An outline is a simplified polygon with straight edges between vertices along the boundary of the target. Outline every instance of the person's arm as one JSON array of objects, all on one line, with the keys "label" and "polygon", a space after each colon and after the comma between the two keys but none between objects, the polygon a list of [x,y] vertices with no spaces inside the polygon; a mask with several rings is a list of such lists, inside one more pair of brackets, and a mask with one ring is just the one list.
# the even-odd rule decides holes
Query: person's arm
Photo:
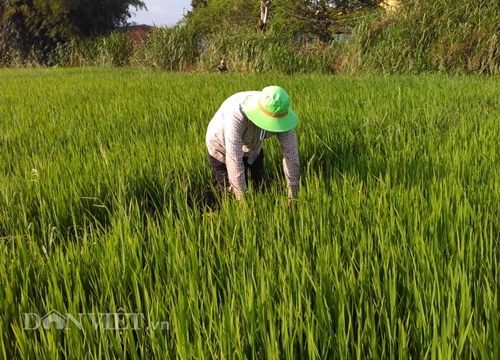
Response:
[{"label": "person's arm", "polygon": [[241,200],[242,196],[247,190],[245,178],[245,168],[243,160],[242,138],[247,125],[243,114],[238,109],[232,116],[232,120],[227,123],[225,127],[226,166],[227,168],[229,181],[233,191],[237,199]]},{"label": "person's arm", "polygon": [[289,199],[296,198],[298,194],[299,185],[300,179],[299,160],[296,139],[296,135],[294,129],[286,132],[276,134],[280,142],[283,155],[283,165],[284,173],[286,178],[288,189],[288,195]]}]

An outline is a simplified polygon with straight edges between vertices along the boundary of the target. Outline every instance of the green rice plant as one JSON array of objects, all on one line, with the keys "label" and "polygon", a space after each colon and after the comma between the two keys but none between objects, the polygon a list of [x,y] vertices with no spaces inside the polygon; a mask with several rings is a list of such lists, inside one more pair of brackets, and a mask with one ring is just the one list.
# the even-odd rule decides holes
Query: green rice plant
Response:
[{"label": "green rice plant", "polygon": [[[493,77],[451,76],[334,77],[321,75],[187,74],[160,72],[145,68],[2,69],[0,101],[0,261],[0,358],[139,358],[315,358],[319,359],[372,358],[457,358],[498,358],[498,248],[500,189],[498,182],[498,80]],[[274,83],[287,89],[300,120],[297,129],[302,179],[296,206],[288,209],[279,144],[275,139],[265,140],[267,188],[261,193],[249,194],[242,204],[229,196],[216,203],[209,200],[211,177],[204,141],[206,126],[222,101],[236,91],[261,88]],[[41,321],[62,314],[64,329]]]}]

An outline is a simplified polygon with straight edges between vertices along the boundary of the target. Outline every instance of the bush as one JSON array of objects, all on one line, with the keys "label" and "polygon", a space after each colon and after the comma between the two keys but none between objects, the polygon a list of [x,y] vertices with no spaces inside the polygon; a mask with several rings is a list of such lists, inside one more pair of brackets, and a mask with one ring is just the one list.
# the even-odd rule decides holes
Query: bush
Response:
[{"label": "bush", "polygon": [[499,73],[500,57],[500,43],[498,38],[500,33],[500,25],[497,20],[500,14],[500,3],[483,1],[478,4],[463,0],[454,1],[452,5],[446,0],[425,1],[419,0],[407,0],[395,11],[364,22],[356,31],[357,49],[360,55],[358,66],[365,71],[380,71],[384,73],[410,73],[433,72],[491,74]]}]

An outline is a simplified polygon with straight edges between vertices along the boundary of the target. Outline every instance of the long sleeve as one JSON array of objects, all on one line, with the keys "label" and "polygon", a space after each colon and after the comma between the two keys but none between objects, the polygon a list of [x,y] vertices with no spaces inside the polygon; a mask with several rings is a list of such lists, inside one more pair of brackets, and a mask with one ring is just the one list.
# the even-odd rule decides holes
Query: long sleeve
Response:
[{"label": "long sleeve", "polygon": [[286,132],[276,134],[280,142],[283,155],[283,167],[288,187],[288,195],[291,199],[291,197],[297,197],[298,193],[300,178],[300,173],[298,152],[296,140],[296,135],[294,129]]},{"label": "long sleeve", "polygon": [[240,200],[243,193],[247,191],[247,187],[245,179],[245,167],[243,161],[243,140],[242,142],[243,134],[246,129],[246,121],[241,111],[235,111],[233,114],[233,121],[226,122],[225,133],[226,167],[227,167],[229,181],[233,191],[237,199]]}]

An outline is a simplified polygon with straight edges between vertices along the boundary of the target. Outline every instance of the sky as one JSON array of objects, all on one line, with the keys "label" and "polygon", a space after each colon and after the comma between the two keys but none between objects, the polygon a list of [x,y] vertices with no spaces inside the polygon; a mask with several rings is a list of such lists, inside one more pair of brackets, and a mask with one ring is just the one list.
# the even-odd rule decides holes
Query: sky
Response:
[{"label": "sky", "polygon": [[136,11],[135,8],[131,8],[131,13],[136,13],[127,21],[132,22],[136,22],[137,24],[141,24],[161,26],[170,26],[174,25],[182,18],[183,14],[188,12],[191,8],[190,4],[191,0],[143,0],[149,11]]}]

